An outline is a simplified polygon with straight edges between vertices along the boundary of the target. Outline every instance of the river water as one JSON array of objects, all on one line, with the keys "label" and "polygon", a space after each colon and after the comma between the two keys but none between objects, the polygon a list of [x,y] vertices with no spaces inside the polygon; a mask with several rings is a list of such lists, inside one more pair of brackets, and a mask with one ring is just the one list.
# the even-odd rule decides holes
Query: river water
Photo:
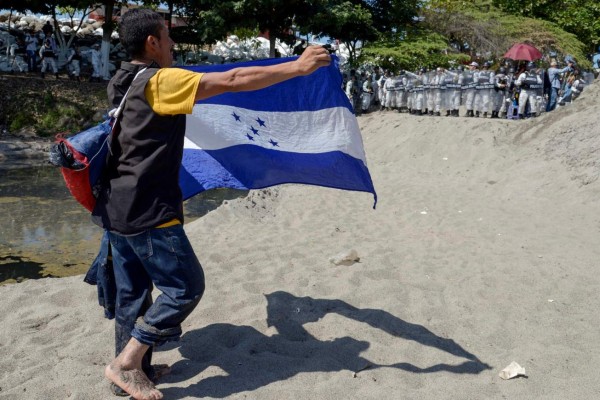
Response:
[{"label": "river water", "polygon": [[[50,167],[17,169],[0,171],[0,284],[17,282],[28,279],[71,276],[85,273],[97,253],[102,230],[91,222],[89,212],[76,202],[65,187],[59,168]],[[184,203],[186,224],[217,208],[223,201],[245,196],[247,191],[220,189],[201,193]]]}]

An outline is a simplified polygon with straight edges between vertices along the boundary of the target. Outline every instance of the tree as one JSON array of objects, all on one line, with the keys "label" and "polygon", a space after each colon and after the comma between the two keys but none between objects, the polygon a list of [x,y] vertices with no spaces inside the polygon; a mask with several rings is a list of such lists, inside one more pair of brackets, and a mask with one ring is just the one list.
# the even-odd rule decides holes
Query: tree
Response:
[{"label": "tree", "polygon": [[321,3],[321,7],[311,21],[302,21],[304,30],[312,32],[318,36],[327,36],[337,39],[347,47],[349,51],[349,58],[348,63],[352,66],[356,65],[358,58],[357,50],[369,40],[375,40],[379,37],[379,33],[373,25],[372,13],[362,4],[355,4],[350,1],[344,1],[337,4],[331,4]]},{"label": "tree", "polygon": [[412,25],[419,12],[420,1],[416,0],[367,0],[361,3],[368,9],[372,15],[373,25],[380,33],[390,33],[403,31],[408,26]]},{"label": "tree", "polygon": [[270,57],[275,57],[275,47],[276,39],[288,39],[292,35],[291,28],[294,26],[295,18],[305,19],[314,13],[311,6],[312,1],[302,0],[247,0],[241,1],[243,14],[247,19],[249,23],[257,25],[260,32],[268,32],[270,44]]},{"label": "tree", "polygon": [[532,18],[540,19],[554,23],[566,31],[572,33],[582,42],[594,49],[594,45],[600,44],[600,5],[597,1],[581,0],[560,1],[546,0],[531,0],[526,2],[514,0],[493,0],[492,3],[501,10],[509,14]]},{"label": "tree", "polygon": [[339,40],[348,48],[350,55],[349,60],[350,66],[355,66],[358,61],[358,49],[369,45],[368,43],[377,41],[383,37],[390,37],[407,29],[413,24],[418,12],[419,0],[314,0],[312,6],[315,10],[315,15],[311,15],[308,19],[298,18],[296,20],[302,31],[311,32],[320,36],[327,36]]},{"label": "tree", "polygon": [[497,8],[493,5],[491,0],[476,0],[472,2],[464,2],[460,0],[434,0],[428,2],[427,6],[423,9],[424,23],[430,29],[441,34],[449,39],[449,44],[454,48],[460,51],[468,51],[473,56],[479,56],[487,58],[500,58],[515,42],[529,42],[545,53],[556,52],[563,55],[572,54],[583,68],[591,68],[591,63],[587,60],[585,52],[585,45],[574,35],[565,31],[552,22],[508,14]]},{"label": "tree", "polygon": [[186,6],[193,6],[196,2],[189,2],[189,3],[185,0],[167,0],[163,1],[159,0],[143,0],[143,4],[152,8],[157,8],[164,4],[166,5],[168,10],[166,19],[167,23],[167,27],[170,31],[172,28],[172,18],[176,10],[181,12],[185,12]]},{"label": "tree", "polygon": [[69,15],[72,27],[74,26],[73,19],[76,14],[81,14],[82,16],[79,20],[78,24],[74,31],[78,31],[81,27],[83,23],[83,19],[93,11],[93,7],[89,6],[88,1],[80,0],[61,0],[60,3],[47,3],[54,22],[54,30],[59,52],[59,59],[65,59],[68,50],[77,35],[73,34],[67,39],[60,29],[57,18],[57,10],[62,13]]},{"label": "tree", "polygon": [[270,44],[270,56],[275,58],[275,44],[277,39],[290,39],[293,34],[291,30],[295,23],[296,18],[305,18],[313,13],[312,3],[320,0],[225,0],[221,1],[207,0],[186,0],[182,10],[188,20],[188,28],[177,29],[174,33],[175,38],[184,35],[188,39],[196,43],[211,44],[226,37],[230,33],[237,30],[257,30],[262,33],[268,33]]},{"label": "tree", "polygon": [[469,55],[455,51],[450,51],[448,39],[439,33],[419,27],[406,31],[400,35],[392,35],[366,46],[361,53],[361,61],[379,66],[385,69],[396,72],[400,70],[415,70],[421,67],[433,68],[438,67],[446,67],[465,62],[470,59]]},{"label": "tree", "polygon": [[103,6],[104,8],[104,22],[102,26],[103,32],[101,50],[102,72],[104,79],[110,79],[109,66],[109,58],[111,43],[112,32],[113,32],[115,25],[113,19],[114,10],[115,6],[115,0],[104,0]]},{"label": "tree", "polygon": [[10,31],[10,25],[13,11],[20,12],[30,11],[36,13],[45,13],[48,9],[43,1],[37,0],[3,0],[2,7],[9,10],[8,28]]},{"label": "tree", "polygon": [[182,0],[179,10],[185,18],[187,22],[187,26],[173,29],[171,31],[172,36],[175,41],[179,43],[204,44],[212,44],[226,37],[228,33],[238,27],[254,24],[254,21],[250,21],[244,16],[243,5],[244,1],[236,0],[225,0],[221,1],[203,0]]},{"label": "tree", "polygon": [[71,35],[69,39],[66,39],[58,24],[57,15],[57,11],[63,12],[70,15],[72,23],[75,14],[81,13],[83,16],[80,20],[76,30],[82,26],[83,18],[91,12],[93,8],[89,0],[16,0],[18,1],[7,0],[11,2],[10,6],[14,6],[14,9],[20,11],[30,11],[35,13],[50,14],[54,25],[54,32],[57,43],[59,60],[64,59],[68,49],[76,35]]}]

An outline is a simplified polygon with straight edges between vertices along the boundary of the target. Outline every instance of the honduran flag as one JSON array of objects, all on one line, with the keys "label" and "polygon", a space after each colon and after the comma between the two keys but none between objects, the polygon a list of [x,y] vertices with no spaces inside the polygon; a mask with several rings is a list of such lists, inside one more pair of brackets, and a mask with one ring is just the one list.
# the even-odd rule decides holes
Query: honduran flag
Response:
[{"label": "honduran flag", "polygon": [[[330,66],[321,68],[308,76],[295,78],[258,91],[222,94],[197,103],[187,120],[184,151],[179,181],[185,199],[212,188],[257,189],[285,183],[299,183],[372,193],[376,204],[377,198],[367,166],[360,131],[349,101],[341,88],[342,80],[335,56]],[[59,137],[50,152],[50,163],[61,167],[67,186],[77,201],[90,211],[94,208],[99,177],[105,164],[107,149],[107,138],[111,129],[111,119],[68,138]],[[204,67],[185,67],[198,72],[224,71],[232,68],[256,65],[270,65],[289,61],[292,59],[271,59],[251,62]]]},{"label": "honduran flag", "polygon": [[[258,91],[221,94],[195,103],[192,115],[188,115],[182,167],[180,173],[180,185],[185,200],[205,190],[216,188],[257,189],[285,183],[299,183],[372,193],[376,204],[377,196],[368,170],[359,126],[349,101],[342,89],[342,79],[337,60],[334,56],[331,66],[320,68],[308,76],[294,78]],[[184,68],[198,72],[225,71],[234,68],[248,66],[264,66],[287,62],[296,58],[280,58],[241,63],[210,66],[188,66]]]}]

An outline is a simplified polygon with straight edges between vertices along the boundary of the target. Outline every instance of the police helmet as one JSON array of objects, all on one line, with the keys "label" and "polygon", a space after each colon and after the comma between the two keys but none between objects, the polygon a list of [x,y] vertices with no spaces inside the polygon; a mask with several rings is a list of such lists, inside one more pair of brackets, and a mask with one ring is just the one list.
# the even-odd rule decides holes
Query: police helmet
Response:
[{"label": "police helmet", "polygon": [[500,67],[498,71],[499,74],[506,74],[506,68],[504,67]]},{"label": "police helmet", "polygon": [[565,63],[571,63],[575,64],[575,60],[574,59],[571,55],[566,55],[564,59]]},{"label": "police helmet", "polygon": [[536,66],[534,62],[528,62],[526,66],[526,70],[529,71],[535,68],[536,68]]},{"label": "police helmet", "polygon": [[508,71],[509,74],[514,74],[515,70],[514,67],[510,67]]},{"label": "police helmet", "polygon": [[458,71],[462,71],[460,72],[464,71],[464,65],[459,65],[458,67]]},{"label": "police helmet", "polygon": [[428,72],[427,71],[427,69],[425,67],[421,67],[419,71],[422,73]]},{"label": "police helmet", "polygon": [[492,65],[491,62],[487,61],[485,62],[484,62],[483,66],[484,68],[488,68]]}]

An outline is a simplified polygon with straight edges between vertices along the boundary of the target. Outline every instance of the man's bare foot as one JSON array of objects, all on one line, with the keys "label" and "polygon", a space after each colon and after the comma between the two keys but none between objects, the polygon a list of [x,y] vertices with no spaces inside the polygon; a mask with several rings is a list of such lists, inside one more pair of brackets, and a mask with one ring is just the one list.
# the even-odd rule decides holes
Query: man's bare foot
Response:
[{"label": "man's bare foot", "polygon": [[163,397],[162,393],[156,389],[154,385],[149,379],[144,372],[139,369],[125,369],[120,367],[115,361],[107,366],[105,370],[105,376],[132,396],[135,400],[161,400]]},{"label": "man's bare foot", "polygon": [[[171,367],[167,364],[154,364],[151,366],[150,373],[146,374],[151,381],[156,385],[161,378],[171,373]],[[111,382],[110,391],[116,396],[125,397],[130,395],[113,382]]]}]

